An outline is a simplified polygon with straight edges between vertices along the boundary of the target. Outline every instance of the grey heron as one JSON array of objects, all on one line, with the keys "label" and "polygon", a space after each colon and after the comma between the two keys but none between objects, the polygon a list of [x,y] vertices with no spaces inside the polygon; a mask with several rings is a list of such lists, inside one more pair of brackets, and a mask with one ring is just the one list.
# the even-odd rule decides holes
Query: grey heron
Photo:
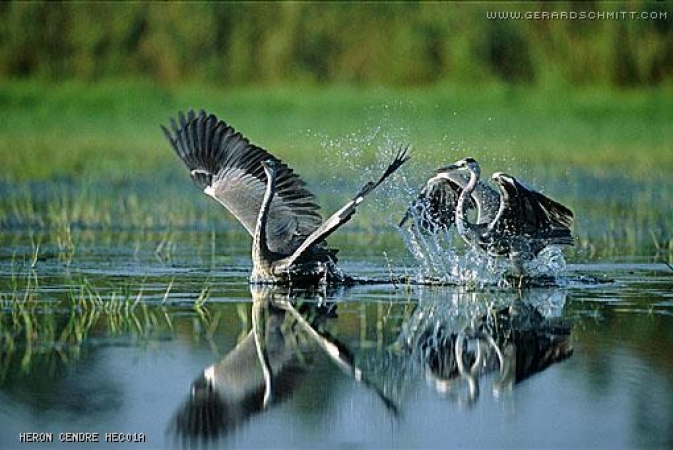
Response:
[{"label": "grey heron", "polygon": [[[422,231],[428,231],[433,233],[441,229],[449,229],[455,222],[455,214],[459,197],[469,181],[469,176],[463,173],[439,169],[425,184],[416,198],[409,207],[399,224],[401,228],[409,219],[414,219],[414,225],[418,225]],[[489,223],[493,218],[498,208],[500,199],[498,192],[481,180],[478,180],[475,188],[468,199],[466,209],[470,210],[477,209],[477,223]]]},{"label": "grey heron", "polygon": [[292,169],[265,150],[255,145],[225,122],[202,110],[197,115],[191,108],[186,115],[180,112],[177,120],[170,118],[170,130],[162,125],[163,131],[176,153],[189,169],[193,181],[198,188],[224,206],[243,226],[253,238],[252,253],[253,268],[250,282],[262,284],[307,284],[347,282],[352,279],[343,274],[337,266],[337,250],[326,247],[325,239],[350,219],[363,199],[408,160],[406,147],[400,148],[395,158],[376,182],[371,181],[364,185],[351,200],[324,222],[318,210],[314,195],[305,188],[305,184]]},{"label": "grey heron", "polygon": [[[478,162],[473,158],[469,157],[437,170],[436,174],[428,180],[420,198],[432,191],[434,185],[442,183],[450,188],[453,193],[454,203],[441,205],[451,213],[439,225],[450,226],[452,221],[455,223],[458,233],[468,244],[494,256],[507,256],[511,261],[516,275],[523,275],[525,271],[524,263],[531,260],[549,245],[573,245],[571,228],[574,218],[573,213],[567,207],[528,187],[512,176],[501,172],[494,173],[491,178],[498,185],[499,193],[480,180],[481,171]],[[477,219],[473,224],[467,216],[471,208],[477,208]],[[457,178],[455,171],[468,170],[470,179]],[[427,206],[430,211],[436,211],[440,202],[434,202],[430,199]]]}]

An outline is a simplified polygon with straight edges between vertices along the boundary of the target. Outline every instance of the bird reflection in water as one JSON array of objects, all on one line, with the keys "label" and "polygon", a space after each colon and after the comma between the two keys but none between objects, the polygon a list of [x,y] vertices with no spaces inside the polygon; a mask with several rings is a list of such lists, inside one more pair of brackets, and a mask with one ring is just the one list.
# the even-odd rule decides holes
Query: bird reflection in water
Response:
[{"label": "bird reflection in water", "polygon": [[423,376],[437,393],[463,404],[472,404],[480,395],[480,378],[493,377],[492,386],[493,394],[497,396],[512,389],[514,385],[572,355],[573,350],[570,342],[571,326],[570,322],[559,317],[565,302],[565,292],[559,289],[527,290],[513,297],[509,294],[493,293],[494,298],[489,304],[473,298],[475,293],[454,293],[443,299],[431,299],[416,310],[403,329],[399,341],[422,367]]},{"label": "bird reflection in water", "polygon": [[[469,405],[478,400],[481,382],[490,378],[494,395],[501,395],[523,380],[570,356],[573,352],[570,342],[571,324],[561,319],[566,293],[559,289],[529,289],[518,292],[465,292],[455,289],[419,288],[419,301],[390,327],[396,331],[384,347],[371,354],[372,348],[355,341],[350,346],[334,338],[328,331],[338,322],[336,303],[329,303],[312,291],[305,291],[300,298],[279,287],[252,287],[252,330],[219,362],[209,367],[193,382],[189,399],[179,408],[172,425],[179,438],[186,444],[206,442],[226,436],[257,415],[290,398],[310,376],[311,368],[318,355],[322,354],[351,379],[374,392],[390,416],[403,420],[405,397],[411,402],[415,396],[409,395],[424,379],[438,395]],[[335,298],[334,292],[326,298]]]},{"label": "bird reflection in water", "polygon": [[303,297],[291,296],[287,288],[268,286],[251,286],[252,302],[252,329],[224,359],[206,369],[192,384],[189,400],[176,413],[173,425],[177,433],[185,443],[196,443],[223,437],[257,414],[263,413],[273,405],[282,402],[293,394],[309,371],[318,351],[323,353],[340,369],[354,380],[373,390],[394,417],[398,411],[397,406],[365,376],[355,364],[353,356],[349,349],[328,333],[326,324],[336,319],[336,303],[324,303],[323,297],[311,291],[302,291]]}]

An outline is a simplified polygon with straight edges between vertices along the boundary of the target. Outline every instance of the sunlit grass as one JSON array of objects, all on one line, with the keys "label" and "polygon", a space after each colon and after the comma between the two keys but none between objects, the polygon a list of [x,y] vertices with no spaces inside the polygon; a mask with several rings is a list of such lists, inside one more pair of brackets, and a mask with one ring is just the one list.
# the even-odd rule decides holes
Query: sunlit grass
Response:
[{"label": "sunlit grass", "polygon": [[[636,175],[673,168],[673,156],[669,145],[673,132],[673,87],[637,91],[536,89],[498,85],[476,88],[452,85],[412,90],[393,90],[384,88],[310,87],[218,89],[206,86],[163,87],[143,82],[125,82],[96,85],[73,83],[46,86],[37,82],[4,82],[0,89],[0,151],[5,169],[1,177],[15,181],[59,177],[94,178],[155,178],[158,172],[178,173],[179,164],[158,127],[179,110],[203,107],[223,117],[252,140],[289,161],[307,178],[324,176],[332,167],[349,167],[340,155],[324,153],[349,150],[348,145],[360,146],[363,164],[373,162],[377,145],[392,139],[413,144],[415,159],[425,167],[433,167],[469,153],[482,160],[517,169],[539,165],[556,174],[579,167],[597,171],[620,169]],[[315,158],[329,158],[330,167],[314,164]]]},{"label": "sunlit grass", "polygon": [[129,80],[92,85],[71,82],[58,85],[16,81],[0,85],[0,153],[5,170],[0,175],[0,229],[48,231],[64,264],[78,256],[77,235],[84,230],[128,230],[164,233],[156,248],[156,257],[167,262],[173,253],[170,230],[216,230],[221,236],[237,228],[236,221],[193,188],[185,169],[169,148],[158,126],[172,115],[193,105],[215,112],[255,142],[288,161],[315,192],[325,216],[335,210],[388,161],[392,146],[405,142],[413,144],[412,159],[394,179],[389,188],[372,196],[347,228],[331,237],[332,245],[390,251],[392,257],[402,246],[393,229],[406,204],[434,168],[469,154],[480,160],[485,174],[500,170],[509,171],[575,210],[578,241],[576,260],[614,255],[669,255],[673,244],[673,187],[668,175],[673,169],[673,86],[626,91],[593,88],[584,90],[540,89],[495,84],[476,87],[452,85],[403,90],[338,86],[253,87],[224,89],[206,86],[164,86]]},{"label": "sunlit grass", "polygon": [[[178,246],[193,246],[193,253],[199,255],[207,266],[226,263],[225,259],[249,251],[251,239],[231,215],[194,189],[188,179],[184,192],[171,194],[170,201],[158,199],[151,193],[139,194],[137,202],[127,202],[94,194],[83,196],[78,193],[91,191],[60,192],[49,198],[40,200],[29,197],[14,201],[14,205],[5,210],[0,199],[0,226],[17,238],[2,241],[11,248],[13,241],[24,235],[34,240],[32,247],[38,246],[40,252],[33,254],[30,247],[22,251],[30,258],[55,258],[65,266],[69,266],[81,252],[101,251],[113,244],[150,251],[159,262],[166,265],[173,264]],[[614,182],[603,193],[589,186],[572,190],[557,198],[572,208],[576,217],[574,229],[577,239],[575,248],[565,250],[570,262],[581,262],[614,257],[647,257],[665,261],[673,256],[673,218],[670,208],[673,192],[654,184],[637,185],[637,196],[628,188],[621,188],[619,182]],[[404,211],[405,201],[412,195],[389,190],[373,197],[344,228],[330,237],[329,245],[341,249],[340,257],[349,260],[386,254],[396,263],[400,263],[407,254],[396,226]],[[323,209],[324,217],[349,197],[345,194],[331,197]]]}]

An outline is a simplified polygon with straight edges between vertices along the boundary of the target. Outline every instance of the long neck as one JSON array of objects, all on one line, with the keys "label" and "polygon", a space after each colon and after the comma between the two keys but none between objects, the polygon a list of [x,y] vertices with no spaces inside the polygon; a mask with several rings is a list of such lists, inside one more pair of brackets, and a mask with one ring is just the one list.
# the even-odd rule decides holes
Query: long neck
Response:
[{"label": "long neck", "polygon": [[269,259],[270,253],[267,242],[267,224],[269,208],[275,191],[275,172],[273,169],[269,170],[265,169],[267,177],[267,183],[265,192],[258,215],[255,231],[253,238],[253,245],[252,254],[253,264],[258,267],[269,263]]},{"label": "long neck", "polygon": [[468,239],[467,235],[474,230],[474,225],[469,222],[467,211],[467,203],[475,189],[480,175],[479,169],[470,170],[470,179],[459,196],[456,209],[456,225],[459,235],[466,240]]},{"label": "long neck", "polygon": [[255,346],[259,363],[262,371],[264,382],[264,392],[262,408],[266,409],[272,399],[274,386],[274,380],[266,342],[266,313],[268,310],[268,303],[264,300],[257,300],[253,302],[252,315],[252,321],[254,334]]}]

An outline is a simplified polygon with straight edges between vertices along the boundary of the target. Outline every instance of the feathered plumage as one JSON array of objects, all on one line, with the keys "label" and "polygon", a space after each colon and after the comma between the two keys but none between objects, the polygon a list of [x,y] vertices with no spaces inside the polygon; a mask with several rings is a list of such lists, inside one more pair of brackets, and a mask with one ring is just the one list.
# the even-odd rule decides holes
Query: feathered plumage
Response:
[{"label": "feathered plumage", "polygon": [[267,151],[255,145],[225,122],[202,110],[197,115],[192,109],[187,114],[179,113],[177,120],[170,118],[170,128],[161,127],[176,153],[189,169],[192,179],[197,187],[220,203],[243,225],[253,238],[253,266],[252,281],[266,283],[297,283],[323,281],[343,281],[347,278],[336,268],[336,250],[326,248],[325,238],[349,220],[363,199],[408,159],[406,148],[401,149],[378,181],[367,183],[347,204],[324,222],[320,213],[314,195],[305,188],[305,184],[291,168]]}]

